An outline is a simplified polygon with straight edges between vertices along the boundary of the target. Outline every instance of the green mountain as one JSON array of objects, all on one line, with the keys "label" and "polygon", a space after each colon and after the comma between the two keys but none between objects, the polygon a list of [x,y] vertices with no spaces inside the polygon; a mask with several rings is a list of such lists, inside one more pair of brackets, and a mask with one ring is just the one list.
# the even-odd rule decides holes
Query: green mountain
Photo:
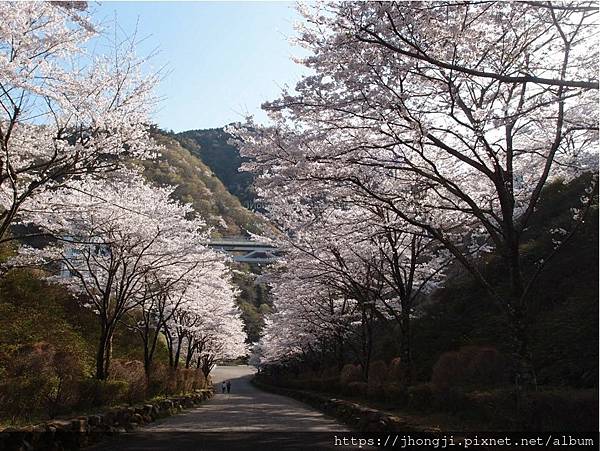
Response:
[{"label": "green mountain", "polygon": [[237,148],[229,143],[231,136],[221,128],[201,130],[191,130],[174,135],[182,144],[205,163],[223,183],[228,189],[230,193],[236,196],[244,206],[252,210],[256,209],[256,196],[251,187],[255,176],[247,172],[240,172],[239,168],[245,159],[241,157]]},{"label": "green mountain", "polygon": [[242,205],[237,197],[229,191],[222,181],[215,174],[212,169],[199,158],[198,144],[184,144],[188,141],[180,142],[171,135],[156,130],[154,137],[157,142],[163,146],[161,154],[156,160],[143,162],[145,176],[151,181],[159,185],[172,185],[177,187],[174,193],[175,197],[182,202],[191,203],[196,211],[214,228],[214,237],[243,235],[247,232],[260,233],[267,225],[262,219]]}]

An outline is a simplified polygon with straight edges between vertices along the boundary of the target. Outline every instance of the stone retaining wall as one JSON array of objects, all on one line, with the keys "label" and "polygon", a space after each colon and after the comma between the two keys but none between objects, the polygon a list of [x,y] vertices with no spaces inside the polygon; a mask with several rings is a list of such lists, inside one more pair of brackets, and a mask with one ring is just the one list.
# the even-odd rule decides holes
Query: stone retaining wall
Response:
[{"label": "stone retaining wall", "polygon": [[191,408],[212,397],[214,391],[207,389],[203,389],[191,394],[173,397],[152,403],[129,407],[115,407],[103,413],[79,417],[66,420],[51,420],[37,425],[15,428],[6,428],[0,432],[0,451],[43,451],[47,450],[58,451],[76,450],[100,440],[105,436],[132,431],[141,426],[161,418],[173,415],[187,408]]},{"label": "stone retaining wall", "polygon": [[255,377],[251,382],[260,389],[293,398],[305,403],[335,418],[354,429],[361,432],[376,433],[407,432],[440,432],[439,428],[426,428],[421,425],[412,424],[406,419],[391,415],[385,412],[341,399],[329,398],[314,392],[285,388],[268,384]]}]

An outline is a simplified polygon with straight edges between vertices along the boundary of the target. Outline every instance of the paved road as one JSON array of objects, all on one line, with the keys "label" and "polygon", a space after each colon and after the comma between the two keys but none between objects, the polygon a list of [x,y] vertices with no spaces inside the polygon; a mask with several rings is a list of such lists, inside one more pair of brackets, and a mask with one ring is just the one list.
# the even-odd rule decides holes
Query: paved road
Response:
[{"label": "paved road", "polygon": [[[251,385],[249,381],[254,372],[254,368],[245,366],[219,367],[214,370],[212,376],[218,391],[214,397],[198,407],[175,416],[159,420],[133,433],[126,434],[88,449],[90,451],[106,451],[110,450],[137,451],[175,450],[179,451],[204,450],[245,450],[262,449],[271,451],[286,450],[311,450],[331,448],[336,433],[349,432],[346,427],[306,405],[292,399],[262,391]],[[224,380],[231,380],[232,389],[230,394],[220,394],[220,383]]]}]

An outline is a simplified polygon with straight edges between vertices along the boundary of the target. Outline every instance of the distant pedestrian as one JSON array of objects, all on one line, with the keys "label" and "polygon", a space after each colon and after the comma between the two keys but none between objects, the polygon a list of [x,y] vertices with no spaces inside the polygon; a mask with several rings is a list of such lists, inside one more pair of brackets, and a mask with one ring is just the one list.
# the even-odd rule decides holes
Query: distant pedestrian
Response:
[{"label": "distant pedestrian", "polygon": [[221,385],[222,392],[224,395],[226,388],[226,384],[224,380]]},{"label": "distant pedestrian", "polygon": [[230,393],[231,387],[231,382],[229,381],[227,381],[226,386],[228,395]]}]

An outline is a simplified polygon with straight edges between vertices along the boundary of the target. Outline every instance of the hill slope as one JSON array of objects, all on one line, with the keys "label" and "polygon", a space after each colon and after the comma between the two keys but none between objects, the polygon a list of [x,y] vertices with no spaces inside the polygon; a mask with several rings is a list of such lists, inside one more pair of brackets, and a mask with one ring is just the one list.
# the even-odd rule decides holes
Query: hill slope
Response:
[{"label": "hill slope", "polygon": [[247,209],[243,207],[238,198],[230,192],[208,166],[173,137],[157,132],[154,139],[165,147],[159,158],[153,161],[143,161],[144,175],[151,181],[160,185],[172,185],[177,187],[174,194],[176,198],[184,202],[192,204],[195,209],[214,229],[214,236],[236,236],[243,235],[247,231],[254,233],[260,233],[265,226],[264,221]]},{"label": "hill slope", "polygon": [[251,187],[254,179],[253,174],[238,171],[244,160],[236,147],[228,143],[230,136],[221,127],[216,129],[196,130],[185,131],[175,135],[178,140],[195,155],[199,157],[215,174],[223,183],[233,195],[237,196],[241,203],[247,208],[255,209],[256,196]]}]

